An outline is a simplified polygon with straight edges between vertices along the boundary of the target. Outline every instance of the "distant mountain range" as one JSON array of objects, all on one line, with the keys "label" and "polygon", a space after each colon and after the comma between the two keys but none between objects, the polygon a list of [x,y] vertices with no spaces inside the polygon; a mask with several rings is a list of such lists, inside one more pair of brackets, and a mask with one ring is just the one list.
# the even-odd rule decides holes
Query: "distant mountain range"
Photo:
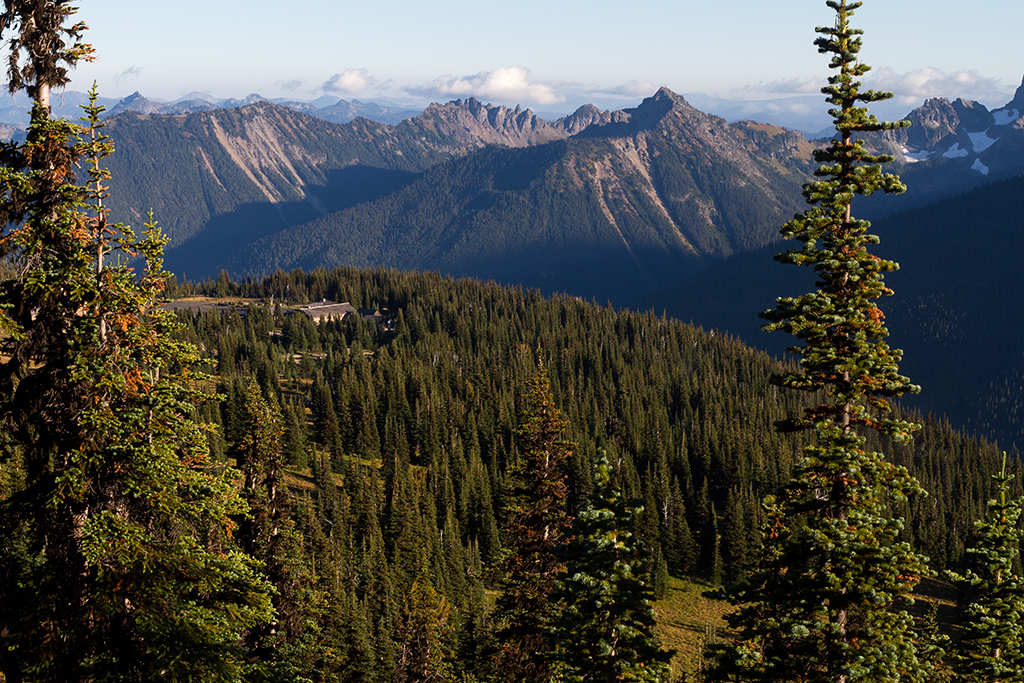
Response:
[{"label": "distant mountain range", "polygon": [[952,102],[944,98],[931,99],[904,117],[912,123],[910,127],[879,134],[874,141],[879,147],[894,154],[900,163],[898,171],[909,187],[906,197],[874,197],[869,212],[879,215],[916,206],[999,179],[1010,177],[1024,171],[1024,82],[1007,105],[990,111],[980,103],[959,99]]},{"label": "distant mountain range", "polygon": [[[347,123],[359,117],[381,122],[395,124],[419,114],[421,110],[404,107],[390,103],[375,102],[347,101],[334,98],[322,99],[316,102],[278,100],[274,103],[335,123]],[[138,92],[121,100],[107,112],[107,118],[129,111],[151,115],[174,115],[220,109],[229,109],[242,107],[258,102],[270,102],[258,94],[252,94],[240,100],[232,99],[218,100],[201,93],[193,93],[173,102],[165,103],[149,100]]]},{"label": "distant mountain range", "polygon": [[[256,275],[277,268],[383,264],[405,270],[438,270],[455,275],[465,275],[624,303],[639,295],[664,287],[718,259],[774,241],[778,221],[798,208],[799,184],[808,171],[809,148],[801,135],[758,124],[730,124],[690,107],[681,97],[663,89],[634,109],[611,113],[587,109],[548,125],[525,112],[486,110],[473,100],[438,107],[399,126],[437,133],[433,143],[442,148],[442,139],[468,145],[474,139],[499,139],[518,148],[489,146],[435,166],[393,194],[263,238],[228,261],[232,271]],[[475,120],[482,130],[474,134],[465,123],[445,124]]]},{"label": "distant mountain range", "polygon": [[[585,105],[569,116],[548,122],[528,110],[487,105],[473,99],[436,104],[394,126],[360,117],[340,125],[264,99],[238,106],[162,115],[123,111],[107,120],[117,151],[111,158],[113,217],[139,226],[150,206],[172,240],[167,267],[188,278],[213,277],[224,267],[234,276],[257,276],[281,268],[351,265],[442,271],[668,312],[779,352],[787,340],[766,341],[755,316],[779,294],[796,293],[785,278],[807,276],[770,260],[781,223],[804,208],[800,187],[812,174],[811,149],[824,143],[778,127],[754,122],[731,123],[693,108],[685,99],[664,88],[632,110],[608,111]],[[951,415],[955,423],[1018,445],[1024,444],[1024,425],[1016,397],[1024,387],[1018,270],[1024,210],[1024,86],[1007,105],[990,111],[974,101],[932,99],[908,115],[912,128],[869,136],[869,147],[897,156],[891,167],[911,188],[905,196],[858,199],[855,214],[877,221],[882,255],[902,261],[905,271],[890,276],[898,296],[883,303],[897,345],[907,349],[906,372],[926,390],[913,405]]]},{"label": "distant mountain range", "polygon": [[[284,99],[272,100],[276,104],[336,123],[346,123],[358,117],[393,124],[420,114],[422,109],[383,100],[365,102],[358,100],[347,101],[336,97],[323,96],[311,102]],[[220,109],[230,109],[262,101],[271,101],[257,94],[252,94],[240,100],[232,98],[218,99],[205,93],[193,92],[172,102],[152,100],[138,92],[121,99],[101,97],[97,101],[106,108],[105,119],[129,111],[150,115],[176,115]],[[28,125],[31,102],[23,92],[8,99],[5,106],[0,106],[0,138],[11,138]],[[88,94],[67,89],[56,94],[52,104],[55,115],[75,120],[82,115],[81,105],[88,103]]]},{"label": "distant mountain range", "polygon": [[799,207],[799,185],[810,173],[810,146],[801,134],[762,124],[728,122],[695,109],[664,88],[633,110],[606,113],[588,105],[560,120],[546,123],[527,110],[484,105],[473,99],[434,106],[396,126],[359,119],[337,126],[265,100],[237,108],[158,116],[128,111],[109,120],[107,131],[119,150],[110,160],[114,217],[138,224],[151,206],[173,240],[167,265],[191,277],[215,275],[223,266],[237,274],[257,275],[274,269],[346,263],[440,270],[456,275],[468,274],[622,302],[673,283],[716,259],[774,241],[778,222]]},{"label": "distant mountain range", "polygon": [[[275,268],[343,264],[441,270],[456,275],[472,275],[625,303],[668,286],[722,258],[775,241],[779,223],[803,206],[799,186],[811,175],[811,144],[799,133],[752,122],[731,123],[698,110],[665,88],[634,109],[604,112],[589,104],[556,121],[545,121],[527,109],[485,105],[473,98],[435,105],[395,125],[358,118],[340,126],[255,96],[241,102],[213,103],[199,96],[162,106],[135,95],[112,107],[108,130],[119,151],[110,161],[117,189],[111,204],[124,220],[139,224],[142,210],[152,207],[173,240],[167,264],[190,277],[209,276],[226,267],[235,274],[259,275]],[[874,197],[864,204],[863,215],[876,218],[1024,171],[1024,87],[1009,104],[991,112],[978,103],[933,99],[909,115],[915,126],[874,136],[868,143],[898,157],[894,167],[912,188],[904,198]],[[320,111],[343,104],[328,99]]]}]

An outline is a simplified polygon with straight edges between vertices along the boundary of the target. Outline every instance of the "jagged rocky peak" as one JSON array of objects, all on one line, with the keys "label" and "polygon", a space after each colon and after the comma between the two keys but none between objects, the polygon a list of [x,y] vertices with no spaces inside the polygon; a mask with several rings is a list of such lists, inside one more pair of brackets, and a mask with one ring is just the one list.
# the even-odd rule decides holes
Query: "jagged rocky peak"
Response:
[{"label": "jagged rocky peak", "polygon": [[661,87],[653,96],[646,98],[635,108],[612,112],[605,117],[595,119],[590,125],[576,134],[586,137],[610,137],[629,136],[645,130],[652,130],[664,121],[669,113],[675,112],[684,120],[692,120],[696,117],[710,117],[690,105],[684,98],[665,87]]},{"label": "jagged rocky peak", "polygon": [[894,138],[899,144],[906,145],[915,149],[930,149],[947,136],[956,134],[960,124],[960,116],[957,110],[947,98],[932,98],[925,101],[923,105],[915,109],[905,118],[911,122],[911,127],[887,132],[886,137]]},{"label": "jagged rocky peak", "polygon": [[149,100],[138,91],[131,95],[122,99],[119,103],[109,110],[107,116],[113,116],[119,113],[127,111],[132,111],[144,114],[154,114],[160,112],[160,105]]},{"label": "jagged rocky peak", "polygon": [[601,126],[613,123],[629,122],[629,115],[623,111],[603,111],[592,104],[585,104],[568,116],[554,122],[571,136],[580,133],[591,126]]},{"label": "jagged rocky peak", "polygon": [[960,98],[952,103],[952,107],[957,114],[959,119],[960,125],[970,132],[980,132],[985,130],[994,123],[993,117],[986,107],[980,103],[975,101],[968,101]]},{"label": "jagged rocky peak", "polygon": [[460,99],[443,104],[434,103],[428,106],[421,115],[409,120],[409,124],[422,130],[442,135],[457,142],[459,147],[465,149],[492,144],[514,147],[524,147],[567,137],[567,132],[539,118],[529,109],[523,110],[519,105],[513,109],[501,105],[484,104],[472,97],[465,100]]},{"label": "jagged rocky peak", "polygon": [[681,106],[690,107],[690,106],[683,96],[678,94],[663,85],[651,98],[645,98],[644,102],[652,101],[655,102],[662,102],[666,101],[671,102],[673,106]]},{"label": "jagged rocky peak", "polygon": [[631,110],[634,124],[641,128],[653,127],[669,112],[675,110],[690,112],[697,111],[680,95],[663,86],[652,96],[644,99],[635,109]]},{"label": "jagged rocky peak", "polygon": [[468,115],[480,122],[489,122],[496,127],[514,122],[528,121],[537,117],[528,109],[524,111],[518,104],[514,110],[502,105],[483,104],[473,96],[465,100],[459,99],[444,104],[434,103],[428,106],[423,115],[436,117],[463,118]]}]

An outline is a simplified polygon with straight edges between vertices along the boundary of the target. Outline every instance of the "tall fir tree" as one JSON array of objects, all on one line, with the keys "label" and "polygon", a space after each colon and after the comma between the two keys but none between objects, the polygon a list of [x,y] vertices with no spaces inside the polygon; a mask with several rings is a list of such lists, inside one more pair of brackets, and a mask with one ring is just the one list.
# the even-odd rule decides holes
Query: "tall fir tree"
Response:
[{"label": "tall fir tree", "polygon": [[574,446],[564,438],[568,423],[555,405],[546,368],[541,364],[538,374],[531,379],[524,396],[524,408],[518,432],[522,447],[522,460],[510,475],[511,484],[506,511],[504,574],[502,581],[503,592],[497,599],[493,620],[499,626],[495,635],[498,651],[493,659],[497,675],[503,680],[528,681],[546,681],[549,677],[548,665],[544,652],[548,649],[546,632],[554,607],[549,598],[555,587],[556,576],[563,566],[553,553],[570,522],[566,507],[566,468]]},{"label": "tall fir tree", "polygon": [[671,652],[664,651],[657,645],[654,634],[655,614],[651,603],[654,598],[650,570],[650,555],[636,532],[636,517],[643,509],[638,499],[627,500],[613,483],[611,466],[604,451],[599,449],[593,461],[594,490],[585,508],[575,518],[567,541],[560,546],[558,554],[566,566],[551,597],[559,610],[550,623],[549,637],[552,642],[552,680],[570,683],[611,683],[624,680],[656,683],[669,680]]},{"label": "tall fir tree", "polygon": [[321,673],[309,663],[316,660],[314,652],[327,647],[311,624],[325,621],[325,616],[317,603],[323,598],[313,585],[311,570],[302,554],[300,534],[296,530],[292,512],[292,496],[285,484],[283,442],[285,428],[277,405],[263,397],[255,378],[250,378],[245,397],[245,429],[232,450],[243,479],[241,493],[249,512],[240,520],[237,537],[243,550],[262,563],[264,572],[275,588],[273,600],[277,618],[247,630],[243,639],[247,652],[249,678],[265,683],[273,681],[305,682]]},{"label": "tall fir tree", "polygon": [[998,498],[988,501],[988,517],[975,523],[978,533],[975,542],[967,548],[966,554],[976,559],[977,567],[960,573],[948,572],[949,578],[962,584],[973,593],[973,599],[965,610],[966,617],[963,634],[953,654],[952,661],[957,683],[1007,683],[1024,680],[1024,582],[1014,571],[1014,563],[1020,556],[1020,541],[1024,533],[1017,525],[1024,507],[1024,499],[1008,500],[1009,483],[1014,477],[1006,474],[1004,454],[1003,470],[993,477],[997,483]]},{"label": "tall fir tree", "polygon": [[[75,10],[64,1],[6,2],[0,32],[12,33],[9,78],[12,92],[24,87],[35,100],[25,142],[0,144],[0,253],[16,265],[15,276],[0,283],[4,336],[0,350],[0,420],[8,437],[0,458],[23,468],[23,483],[0,502],[0,665],[8,681],[236,681],[244,670],[239,633],[271,619],[270,585],[260,576],[258,564],[232,545],[233,517],[245,512],[231,471],[211,468],[203,427],[189,419],[208,379],[189,370],[200,358],[194,347],[173,338],[179,324],[157,304],[167,274],[161,270],[164,239],[151,221],[143,239],[124,226],[107,224],[104,206],[107,174],[100,164],[112,147],[102,135],[95,90],[84,128],[50,117],[48,91],[67,82],[66,70],[91,49],[77,41],[85,26],[63,27]],[[112,251],[138,257],[144,266],[139,274],[123,262],[107,262]]]},{"label": "tall fir tree", "polygon": [[861,429],[877,430],[899,443],[907,442],[918,425],[891,417],[888,398],[919,390],[897,371],[900,351],[888,348],[882,313],[873,300],[892,293],[883,283],[883,274],[898,267],[867,252],[879,239],[867,233],[868,222],[852,217],[853,196],[906,190],[896,177],[880,170],[893,157],[870,154],[856,135],[901,127],[906,122],[882,123],[857,104],[888,99],[892,94],[861,90],[860,78],[871,68],[859,60],[862,31],[852,28],[849,21],[861,2],[827,0],[836,16],[834,26],[818,28],[818,52],[831,55],[829,85],[824,88],[838,134],[828,148],[815,151],[818,179],[803,186],[809,209],[782,227],[782,234],[803,244],[775,257],[781,262],[814,268],[819,290],[793,298],[779,298],[776,308],[763,313],[766,331],[787,331],[805,343],[789,350],[799,356],[802,370],[772,378],[778,385],[805,392],[819,392],[823,399],[801,417],[777,423],[779,431],[811,430],[815,434],[778,501],[769,503],[763,554],[758,570],[743,582],[726,590],[727,598],[739,607],[728,619],[741,636],[737,643],[716,649],[714,677],[753,681],[908,682],[928,680],[929,666],[918,659],[913,641],[912,618],[901,607],[926,569],[925,560],[899,539],[903,521],[889,516],[889,505],[924,492],[904,468],[887,461],[881,453],[867,451]]},{"label": "tall fir tree", "polygon": [[453,683],[458,680],[453,668],[455,615],[452,606],[443,595],[438,593],[427,576],[419,576],[411,587],[402,613],[394,683]]}]

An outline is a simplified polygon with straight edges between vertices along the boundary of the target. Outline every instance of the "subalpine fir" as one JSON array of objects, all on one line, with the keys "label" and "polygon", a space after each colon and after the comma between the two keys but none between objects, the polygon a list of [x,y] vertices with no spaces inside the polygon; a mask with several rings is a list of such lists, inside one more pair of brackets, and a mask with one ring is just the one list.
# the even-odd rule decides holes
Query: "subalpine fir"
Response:
[{"label": "subalpine fir", "polygon": [[778,299],[776,307],[762,314],[766,331],[787,331],[803,343],[789,350],[800,358],[801,370],[772,378],[775,384],[822,397],[800,416],[776,424],[778,430],[812,433],[790,481],[777,498],[767,500],[761,564],[749,578],[724,592],[738,608],[728,619],[741,638],[733,644],[712,648],[714,662],[711,680],[904,683],[928,680],[931,667],[916,656],[911,616],[902,608],[919,579],[927,572],[926,560],[898,538],[904,523],[890,515],[890,505],[924,492],[904,468],[887,461],[882,454],[865,450],[865,432],[875,430],[903,444],[919,426],[893,417],[888,399],[919,390],[899,373],[900,352],[887,346],[884,316],[874,300],[893,293],[883,282],[883,274],[898,269],[896,264],[869,253],[878,240],[852,213],[853,197],[877,192],[900,193],[906,190],[897,177],[880,170],[893,157],[869,153],[858,135],[901,127],[907,122],[881,123],[861,105],[886,99],[892,94],[861,89],[860,78],[871,68],[859,60],[862,31],[852,28],[849,21],[861,2],[830,0],[825,4],[836,12],[833,26],[818,28],[818,52],[830,55],[833,73],[824,89],[837,132],[829,147],[815,152],[817,179],[803,186],[809,209],[786,224],[781,234],[802,244],[775,257],[778,261],[814,269],[817,289],[801,296]]}]

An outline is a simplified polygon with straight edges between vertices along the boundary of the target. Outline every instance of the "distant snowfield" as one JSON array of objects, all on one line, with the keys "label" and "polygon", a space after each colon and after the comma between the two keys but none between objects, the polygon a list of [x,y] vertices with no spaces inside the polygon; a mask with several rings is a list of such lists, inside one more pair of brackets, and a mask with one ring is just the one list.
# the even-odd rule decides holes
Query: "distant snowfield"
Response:
[{"label": "distant snowfield", "polygon": [[959,142],[952,145],[942,156],[945,158],[959,158],[968,156],[969,154],[968,150],[960,148]]},{"label": "distant snowfield", "polygon": [[995,125],[1000,126],[1005,126],[1017,120],[1020,116],[1020,112],[1016,109],[1010,110],[1001,110],[992,112],[995,121]]},{"label": "distant snowfield", "polygon": [[998,138],[994,139],[987,136],[988,130],[977,133],[967,133],[971,141],[974,153],[981,153],[993,144]]},{"label": "distant snowfield", "polygon": [[910,152],[905,146],[902,150],[907,163],[915,163],[926,160],[931,156],[932,152],[925,150],[926,151]]},{"label": "distant snowfield", "polygon": [[971,168],[987,176],[989,173],[989,169],[986,165],[982,163],[980,159],[976,159],[974,163]]}]

